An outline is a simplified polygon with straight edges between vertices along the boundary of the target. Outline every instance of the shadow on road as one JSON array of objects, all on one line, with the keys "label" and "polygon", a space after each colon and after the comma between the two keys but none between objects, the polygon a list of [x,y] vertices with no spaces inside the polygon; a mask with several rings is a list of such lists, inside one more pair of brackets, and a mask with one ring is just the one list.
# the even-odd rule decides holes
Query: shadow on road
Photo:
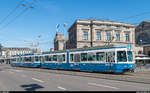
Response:
[{"label": "shadow on road", "polygon": [[36,84],[27,84],[25,85],[21,85],[21,88],[22,86],[25,90],[30,91],[36,91],[37,89],[44,88],[43,86]]}]

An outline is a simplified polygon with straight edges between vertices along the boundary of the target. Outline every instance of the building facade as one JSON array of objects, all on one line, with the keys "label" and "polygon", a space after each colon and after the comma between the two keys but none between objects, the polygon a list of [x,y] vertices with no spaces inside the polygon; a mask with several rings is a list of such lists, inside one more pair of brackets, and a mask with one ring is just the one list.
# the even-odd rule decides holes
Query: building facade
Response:
[{"label": "building facade", "polygon": [[67,36],[69,36],[68,40],[66,44],[66,48],[69,49],[79,48],[90,47],[101,46],[105,45],[111,41],[112,44],[116,46],[125,46],[129,44],[131,44],[133,48],[135,44],[135,26],[131,24],[122,23],[120,22],[116,22],[104,20],[76,20],[69,29],[68,31],[69,35]]},{"label": "building facade", "polygon": [[28,54],[33,52],[32,49],[28,48],[16,48],[18,47],[9,48],[3,47],[2,50],[2,57],[5,58],[11,57],[13,55],[19,55]]},{"label": "building facade", "polygon": [[54,50],[65,50],[66,48],[66,41],[67,41],[64,35],[65,34],[56,33],[56,35],[54,41]]},{"label": "building facade", "polygon": [[148,21],[144,21],[142,22],[136,27],[135,32],[135,41],[137,45],[145,45],[150,44],[150,20]]},{"label": "building facade", "polygon": [[[142,54],[141,51],[141,50],[136,49],[136,53],[137,57],[139,60],[137,60],[137,62],[150,63],[150,20],[146,21],[141,22],[136,28],[135,31],[135,40],[136,46],[137,46],[141,47],[142,51]],[[141,54],[144,55],[145,56],[141,56]]]},{"label": "building facade", "polygon": [[143,54],[146,55],[150,56],[150,20],[146,21],[144,21],[139,24],[136,28],[135,31],[135,41],[136,45],[143,47]]}]

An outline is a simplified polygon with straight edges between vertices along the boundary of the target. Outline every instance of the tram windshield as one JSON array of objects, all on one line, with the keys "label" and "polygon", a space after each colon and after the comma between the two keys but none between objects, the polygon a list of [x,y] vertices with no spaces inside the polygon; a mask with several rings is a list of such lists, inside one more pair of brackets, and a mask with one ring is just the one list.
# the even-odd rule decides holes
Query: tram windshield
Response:
[{"label": "tram windshield", "polygon": [[128,61],[133,61],[133,58],[132,51],[127,51],[128,59]]},{"label": "tram windshield", "polygon": [[127,60],[126,51],[117,51],[117,62],[126,62]]}]

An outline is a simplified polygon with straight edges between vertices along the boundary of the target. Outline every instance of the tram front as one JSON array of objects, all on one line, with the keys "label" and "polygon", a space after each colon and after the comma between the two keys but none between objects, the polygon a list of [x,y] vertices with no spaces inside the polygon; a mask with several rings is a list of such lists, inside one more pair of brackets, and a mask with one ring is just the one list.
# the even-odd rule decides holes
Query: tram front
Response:
[{"label": "tram front", "polygon": [[116,70],[114,71],[119,72],[134,72],[134,65],[135,63],[133,59],[133,54],[131,50],[126,49],[124,50],[117,50],[117,54],[116,57],[117,55],[116,59],[117,63],[116,66]]}]

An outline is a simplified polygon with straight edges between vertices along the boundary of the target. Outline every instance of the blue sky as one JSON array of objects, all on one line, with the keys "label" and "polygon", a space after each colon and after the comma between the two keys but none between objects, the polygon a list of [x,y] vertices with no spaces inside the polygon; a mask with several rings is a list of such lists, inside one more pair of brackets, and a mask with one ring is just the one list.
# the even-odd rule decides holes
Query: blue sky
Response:
[{"label": "blue sky", "polygon": [[[42,42],[39,47],[44,51],[46,51],[53,47],[53,41],[56,31],[56,24],[61,24],[66,23],[69,25],[65,28],[62,28],[64,27],[60,26],[60,31],[62,34],[64,29],[65,29],[65,32],[64,31],[66,38],[68,35],[67,30],[73,22],[77,19],[86,19],[91,18],[104,19],[108,19],[110,20],[123,22],[132,24],[136,23],[137,24],[144,20],[150,20],[150,0],[36,0],[33,5],[34,8],[30,9],[29,9],[25,12],[21,16],[16,18],[15,20],[11,22],[15,17],[17,15],[27,7],[31,6],[32,0],[26,0],[23,3],[27,6],[23,7],[20,7],[11,15],[7,18],[8,19],[1,24],[0,25],[0,42],[3,46],[8,47],[29,47],[29,45],[27,44],[21,43],[25,41],[27,42],[38,41]],[[0,21],[10,13],[17,5],[21,0],[0,0]],[[148,13],[128,19],[121,20],[119,19],[125,18],[139,14],[143,13],[147,12],[149,12]],[[5,26],[10,20],[10,24],[3,28],[4,24]],[[37,35],[41,35],[40,39]],[[19,42],[14,44],[13,43],[13,42]]]}]

